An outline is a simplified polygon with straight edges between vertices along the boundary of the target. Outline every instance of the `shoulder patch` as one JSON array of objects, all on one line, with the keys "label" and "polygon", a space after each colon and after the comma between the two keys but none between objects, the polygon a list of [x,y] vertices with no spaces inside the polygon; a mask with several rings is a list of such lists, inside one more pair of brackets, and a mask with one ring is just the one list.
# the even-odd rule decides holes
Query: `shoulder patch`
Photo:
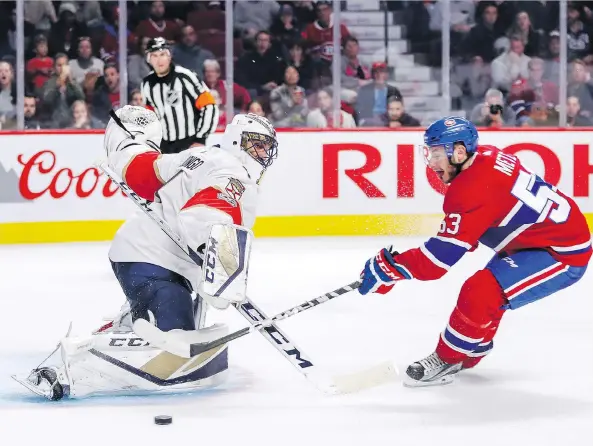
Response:
[{"label": "shoulder patch", "polygon": [[245,186],[238,180],[234,178],[229,178],[229,182],[225,188],[225,190],[234,200],[239,201],[245,191]]}]

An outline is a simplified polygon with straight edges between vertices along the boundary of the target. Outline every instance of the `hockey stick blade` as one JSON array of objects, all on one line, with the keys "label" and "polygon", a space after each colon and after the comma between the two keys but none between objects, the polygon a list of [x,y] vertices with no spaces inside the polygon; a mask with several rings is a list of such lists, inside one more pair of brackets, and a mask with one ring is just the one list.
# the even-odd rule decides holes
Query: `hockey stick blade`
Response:
[{"label": "hockey stick blade", "polygon": [[293,316],[299,313],[319,305],[358,288],[361,283],[360,279],[335,290],[303,303],[299,305],[284,311],[269,319],[254,325],[234,332],[222,338],[209,342],[201,342],[192,344],[190,347],[191,356],[195,356],[199,354],[244,336],[257,330],[261,329],[270,324]]},{"label": "hockey stick blade", "polygon": [[398,378],[399,374],[397,367],[390,360],[362,371],[333,377],[333,386],[334,394],[345,394],[357,392],[382,385],[394,381]]}]

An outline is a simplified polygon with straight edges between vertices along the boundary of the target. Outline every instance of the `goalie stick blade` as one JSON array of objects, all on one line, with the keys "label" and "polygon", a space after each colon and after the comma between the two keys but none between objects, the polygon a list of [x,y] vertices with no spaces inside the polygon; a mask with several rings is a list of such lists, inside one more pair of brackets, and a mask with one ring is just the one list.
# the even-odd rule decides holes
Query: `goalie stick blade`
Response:
[{"label": "goalie stick blade", "polygon": [[399,375],[398,369],[392,361],[387,361],[362,371],[333,377],[333,385],[328,393],[337,394],[345,394],[354,393],[391,382],[395,381]]}]

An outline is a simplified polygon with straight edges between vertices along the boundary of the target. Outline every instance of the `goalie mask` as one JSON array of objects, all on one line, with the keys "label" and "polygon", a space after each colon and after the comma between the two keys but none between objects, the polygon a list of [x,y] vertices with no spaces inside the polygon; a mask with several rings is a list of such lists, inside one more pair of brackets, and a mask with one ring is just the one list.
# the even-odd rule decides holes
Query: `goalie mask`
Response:
[{"label": "goalie mask", "polygon": [[261,173],[270,166],[277,157],[278,151],[278,144],[275,131],[272,125],[266,118],[253,114],[237,114],[226,128],[223,137],[221,147],[236,156],[247,168],[255,162],[258,163]]},{"label": "goalie mask", "polygon": [[152,148],[158,150],[162,139],[162,129],[158,118],[154,112],[142,107],[126,105],[115,112],[110,112],[111,118],[106,128],[105,137],[105,148],[108,153],[119,150],[119,147],[127,140],[132,139],[138,142],[143,143]]}]

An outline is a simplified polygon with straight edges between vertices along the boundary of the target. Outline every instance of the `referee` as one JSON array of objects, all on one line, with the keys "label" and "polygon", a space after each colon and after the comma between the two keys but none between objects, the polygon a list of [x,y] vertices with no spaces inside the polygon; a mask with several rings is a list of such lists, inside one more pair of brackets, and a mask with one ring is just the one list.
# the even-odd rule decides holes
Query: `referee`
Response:
[{"label": "referee", "polygon": [[205,145],[206,139],[217,127],[219,116],[219,111],[214,98],[207,87],[198,77],[196,73],[173,63],[170,49],[165,39],[158,37],[147,42],[146,59],[153,69],[142,81],[141,90],[145,106],[155,112],[159,118],[163,129],[163,137],[160,149],[164,153],[177,153],[195,145]]}]

